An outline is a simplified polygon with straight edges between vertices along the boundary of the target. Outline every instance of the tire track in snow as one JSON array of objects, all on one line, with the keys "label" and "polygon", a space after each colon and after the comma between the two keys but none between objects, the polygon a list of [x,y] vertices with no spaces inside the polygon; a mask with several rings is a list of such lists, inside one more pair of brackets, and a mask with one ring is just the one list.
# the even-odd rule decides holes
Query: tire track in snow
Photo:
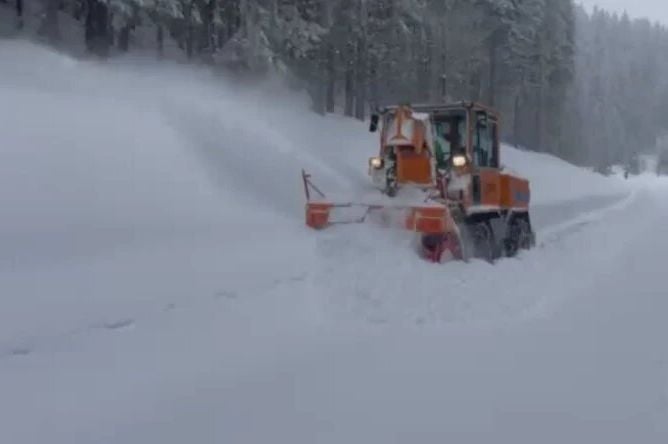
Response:
[{"label": "tire track in snow", "polygon": [[[500,259],[493,265],[477,260],[466,263],[431,264],[418,258],[414,242],[406,233],[364,226],[342,227],[316,234],[319,269],[315,278],[324,294],[322,302],[327,308],[329,316],[338,322],[347,322],[352,318],[359,322],[378,325],[391,324],[404,324],[422,326],[433,324],[463,324],[512,321],[531,316],[538,307],[544,307],[542,296],[521,276],[546,274],[546,283],[554,273],[554,263],[560,256],[572,254],[559,248],[555,251],[551,248],[584,231],[615,216],[616,212],[623,211],[637,200],[639,190],[634,190],[609,205],[584,212],[564,222],[542,228],[538,233],[538,245],[534,250],[522,252],[517,257]],[[554,288],[566,288],[556,282]]]},{"label": "tire track in snow", "polygon": [[0,361],[7,359],[27,357],[43,350],[47,350],[51,347],[91,336],[96,333],[103,333],[118,334],[138,328],[149,320],[153,321],[177,310],[220,309],[224,307],[233,307],[229,304],[238,303],[252,295],[256,298],[262,297],[288,284],[293,291],[295,285],[311,284],[308,273],[288,273],[284,276],[265,280],[246,287],[242,289],[224,289],[213,291],[207,295],[192,299],[188,301],[184,300],[155,305],[133,315],[121,315],[98,321],[93,321],[82,326],[73,328],[63,332],[46,336],[27,338],[10,342],[4,345],[0,343]]},{"label": "tire track in snow", "polygon": [[[612,213],[630,206],[638,197],[639,190],[635,189],[608,205],[580,213],[576,216],[559,223],[547,225],[537,230],[538,243],[541,245],[549,245],[553,243],[561,241],[565,237],[572,233],[580,231],[595,222],[599,222]],[[568,207],[567,203],[562,206]]]},{"label": "tire track in snow", "polygon": [[[329,320],[350,321],[350,316],[376,326],[405,322],[419,326],[437,323],[475,322],[485,304],[517,317],[536,310],[526,307],[540,303],[530,297],[520,304],[514,298],[503,308],[502,296],[485,300],[475,300],[467,296],[478,283],[482,282],[491,289],[504,283],[495,271],[499,266],[516,270],[533,266],[533,264],[522,265],[524,258],[504,259],[493,266],[478,260],[467,264],[452,263],[441,266],[428,263],[417,257],[413,242],[406,233],[365,227],[353,228],[334,229],[326,233],[317,233],[315,252],[319,267],[314,274],[303,273],[286,275],[242,289],[222,289],[188,303],[168,303],[143,312],[94,322],[50,337],[28,338],[0,347],[0,359],[27,357],[50,345],[62,343],[86,336],[96,331],[123,332],[140,326],[143,320],[176,310],[206,306],[215,301],[229,303],[243,299],[245,294],[266,294],[281,286],[310,285],[314,292],[325,294],[318,299],[328,312]],[[596,223],[600,223],[616,211],[622,210],[633,203],[639,193],[635,190],[615,204],[584,213],[566,222],[541,229],[538,248],[543,249],[556,244]],[[424,284],[430,281],[440,282],[440,290],[430,285]]]}]

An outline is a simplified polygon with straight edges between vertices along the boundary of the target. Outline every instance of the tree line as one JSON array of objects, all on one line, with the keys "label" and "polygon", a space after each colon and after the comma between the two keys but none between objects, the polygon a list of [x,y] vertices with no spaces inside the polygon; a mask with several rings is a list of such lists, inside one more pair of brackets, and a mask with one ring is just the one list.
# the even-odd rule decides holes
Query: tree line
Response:
[{"label": "tree line", "polygon": [[[571,0],[42,0],[44,11],[40,34],[52,43],[61,39],[60,16],[72,17],[80,25],[87,52],[102,58],[148,45],[144,33],[150,29],[150,44],[158,57],[164,56],[166,41],[174,42],[181,56],[196,62],[220,65],[232,70],[261,74],[276,71],[309,92],[315,112],[342,114],[364,120],[372,107],[395,102],[435,102],[443,100],[477,100],[497,108],[502,114],[503,137],[506,142],[605,170],[610,164],[628,161],[633,154],[653,148],[668,129],[668,120],[661,118],[668,106],[668,31],[646,20],[633,20],[597,9],[590,15]],[[0,0],[18,4],[29,0]]]}]

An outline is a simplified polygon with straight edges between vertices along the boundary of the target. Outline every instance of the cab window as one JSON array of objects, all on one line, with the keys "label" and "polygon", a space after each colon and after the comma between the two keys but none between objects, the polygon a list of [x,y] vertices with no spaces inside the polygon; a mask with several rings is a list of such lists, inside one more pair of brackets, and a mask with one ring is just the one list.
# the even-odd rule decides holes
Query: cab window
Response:
[{"label": "cab window", "polygon": [[489,167],[494,168],[498,167],[498,160],[497,156],[498,150],[496,146],[496,128],[497,124],[493,120],[489,119],[487,114],[483,112],[476,113],[475,127],[473,141],[473,160],[475,164],[480,167]]},{"label": "cab window", "polygon": [[434,136],[437,147],[444,160],[450,157],[454,151],[461,149],[465,146],[466,128],[466,116],[462,113],[453,113],[436,117],[434,123]]}]

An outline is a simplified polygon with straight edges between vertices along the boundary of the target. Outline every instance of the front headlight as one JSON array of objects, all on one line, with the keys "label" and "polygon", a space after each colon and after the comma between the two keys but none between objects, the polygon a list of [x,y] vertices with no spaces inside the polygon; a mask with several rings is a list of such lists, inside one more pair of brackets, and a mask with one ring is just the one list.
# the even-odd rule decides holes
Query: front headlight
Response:
[{"label": "front headlight", "polygon": [[462,167],[466,165],[467,161],[466,156],[464,155],[457,155],[453,156],[452,161],[453,166],[458,167]]},{"label": "front headlight", "polygon": [[382,158],[380,157],[374,157],[369,159],[369,166],[375,169],[379,169],[383,168],[384,162]]}]

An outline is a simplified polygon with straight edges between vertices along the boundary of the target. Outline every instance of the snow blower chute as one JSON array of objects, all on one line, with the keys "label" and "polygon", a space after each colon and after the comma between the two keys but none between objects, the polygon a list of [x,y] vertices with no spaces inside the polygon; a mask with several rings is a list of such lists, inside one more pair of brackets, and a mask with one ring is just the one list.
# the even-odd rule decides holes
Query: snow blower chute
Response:
[{"label": "snow blower chute", "polygon": [[372,116],[370,130],[375,133],[380,125],[380,149],[378,155],[369,159],[368,172],[380,195],[372,202],[332,202],[314,185],[309,174],[302,170],[302,176],[306,198],[306,224],[313,229],[322,229],[332,225],[374,221],[419,233],[421,250],[424,257],[436,262],[448,259],[464,259],[477,257],[492,261],[501,256],[514,256],[519,250],[531,248],[536,242],[529,215],[530,190],[528,180],[503,171],[500,162],[498,117],[495,111],[477,103],[461,102],[447,105],[389,106]]}]

